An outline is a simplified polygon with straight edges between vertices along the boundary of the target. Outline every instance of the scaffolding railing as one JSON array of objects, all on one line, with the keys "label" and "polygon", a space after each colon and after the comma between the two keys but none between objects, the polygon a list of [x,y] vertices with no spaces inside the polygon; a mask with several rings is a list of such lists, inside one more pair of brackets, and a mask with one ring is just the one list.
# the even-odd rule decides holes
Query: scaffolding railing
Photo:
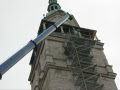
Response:
[{"label": "scaffolding railing", "polygon": [[[70,66],[75,68],[77,69],[72,71],[75,83],[75,85],[80,87],[80,90],[102,90],[103,86],[103,85],[98,84],[98,82],[97,82],[100,76],[96,71],[96,66],[92,61],[92,60],[94,56],[91,52],[91,51],[94,46],[96,42],[95,40],[87,39],[74,36],[71,36],[70,34],[69,40],[65,49],[65,53],[68,57],[68,59],[71,63],[71,65]],[[79,67],[79,71],[78,69]]]}]

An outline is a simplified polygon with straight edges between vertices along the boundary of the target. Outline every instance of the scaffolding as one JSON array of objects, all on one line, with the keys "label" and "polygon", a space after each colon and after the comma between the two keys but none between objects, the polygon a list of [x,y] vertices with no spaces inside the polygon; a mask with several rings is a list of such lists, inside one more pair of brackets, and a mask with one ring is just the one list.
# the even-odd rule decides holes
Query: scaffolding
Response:
[{"label": "scaffolding", "polygon": [[80,88],[80,90],[102,90],[103,86],[103,85],[98,84],[98,82],[97,82],[100,76],[101,75],[97,73],[96,70],[96,66],[92,61],[94,56],[91,51],[94,46],[96,41],[94,40],[83,38],[78,37],[70,35],[69,40],[67,43],[66,47],[65,48],[65,53],[68,57],[69,62],[71,62],[70,67],[74,68],[74,70],[72,70],[74,81],[75,86],[79,86]]}]

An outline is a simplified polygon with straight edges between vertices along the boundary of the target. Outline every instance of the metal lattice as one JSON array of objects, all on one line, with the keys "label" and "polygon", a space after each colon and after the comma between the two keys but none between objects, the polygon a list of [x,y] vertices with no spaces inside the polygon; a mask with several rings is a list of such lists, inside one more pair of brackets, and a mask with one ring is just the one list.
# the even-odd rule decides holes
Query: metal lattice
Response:
[{"label": "metal lattice", "polygon": [[95,41],[93,40],[86,39],[78,37],[71,36],[70,39],[70,40],[67,44],[67,46],[65,50],[66,55],[67,55],[69,60],[71,63],[71,67],[73,67],[76,69],[74,70],[73,71],[73,75],[75,83],[76,86],[80,86],[80,90],[102,90],[103,86],[103,85],[98,84],[97,81],[100,76],[99,73],[98,75],[96,71],[95,73],[95,69],[96,65],[92,63],[93,55],[92,56],[91,51],[95,44]]}]

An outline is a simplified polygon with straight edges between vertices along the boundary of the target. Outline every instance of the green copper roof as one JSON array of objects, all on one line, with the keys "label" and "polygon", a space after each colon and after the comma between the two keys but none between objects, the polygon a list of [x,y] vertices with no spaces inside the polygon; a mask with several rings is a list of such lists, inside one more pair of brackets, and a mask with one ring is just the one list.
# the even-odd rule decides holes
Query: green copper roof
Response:
[{"label": "green copper roof", "polygon": [[59,10],[62,8],[60,6],[57,2],[57,0],[49,0],[49,5],[47,11],[48,9],[48,12]]},{"label": "green copper roof", "polygon": [[49,0],[49,4],[53,3],[57,3],[57,0]]}]

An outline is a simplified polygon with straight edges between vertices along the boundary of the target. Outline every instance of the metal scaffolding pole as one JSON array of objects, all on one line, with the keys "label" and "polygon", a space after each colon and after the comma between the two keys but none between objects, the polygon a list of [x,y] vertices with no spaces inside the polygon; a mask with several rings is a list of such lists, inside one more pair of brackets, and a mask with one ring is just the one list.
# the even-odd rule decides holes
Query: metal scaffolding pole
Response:
[{"label": "metal scaffolding pole", "polygon": [[74,81],[75,83],[74,82],[75,86],[81,87],[80,88],[80,90],[102,90],[102,89],[104,85],[102,84],[100,84],[96,81],[100,78],[100,74],[96,72],[95,73],[96,65],[97,64],[92,63],[92,60],[94,56],[91,52],[93,51],[91,51],[94,46],[96,41],[94,39],[92,40],[83,38],[70,35],[69,38],[69,40],[66,47],[65,52],[69,59],[68,59],[70,63],[71,61],[71,65],[69,65],[70,68],[70,66],[75,69],[73,71],[72,69]]}]

